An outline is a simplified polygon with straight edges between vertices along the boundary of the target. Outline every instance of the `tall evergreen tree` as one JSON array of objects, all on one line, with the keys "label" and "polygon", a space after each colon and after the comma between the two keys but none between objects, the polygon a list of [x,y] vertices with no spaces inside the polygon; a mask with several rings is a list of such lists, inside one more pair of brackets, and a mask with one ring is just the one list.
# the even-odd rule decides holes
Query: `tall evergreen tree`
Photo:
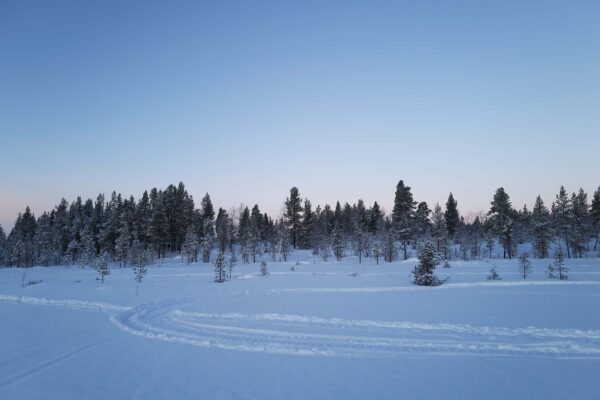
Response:
[{"label": "tall evergreen tree", "polygon": [[440,205],[436,202],[432,215],[432,237],[434,245],[438,254],[442,254],[445,260],[449,258],[448,245],[448,232],[446,224],[446,220],[443,212]]},{"label": "tall evergreen tree", "polygon": [[291,235],[293,248],[295,249],[297,246],[298,237],[300,233],[301,225],[301,213],[303,210],[301,203],[302,201],[298,190],[296,187],[292,187],[290,191],[290,196],[286,199],[285,206],[285,216],[288,227]]},{"label": "tall evergreen tree", "polygon": [[598,246],[598,243],[600,239],[600,187],[595,191],[592,200],[590,214],[592,226],[593,233],[596,239],[594,246],[594,250],[597,250]]},{"label": "tall evergreen tree", "polygon": [[496,234],[499,238],[504,250],[504,257],[512,258],[513,242],[513,228],[514,224],[513,217],[514,212],[513,211],[509,196],[504,190],[505,189],[501,187],[497,189],[492,202],[490,212],[487,214],[491,216],[494,229]]},{"label": "tall evergreen tree", "polygon": [[433,273],[435,268],[439,263],[439,258],[437,257],[435,247],[430,243],[426,243],[420,250],[418,255],[419,263],[413,270],[413,283],[420,286],[436,286],[442,283]]},{"label": "tall evergreen tree", "polygon": [[544,258],[548,257],[549,246],[552,236],[550,214],[543,201],[539,195],[538,195],[534,206],[531,218],[533,237],[533,248],[535,256],[539,258]]},{"label": "tall evergreen tree", "polygon": [[413,199],[410,186],[404,186],[404,182],[400,180],[396,188],[396,190],[392,215],[392,222],[403,248],[404,256],[404,260],[408,259],[407,247],[413,235],[412,228],[413,213],[416,203]]},{"label": "tall evergreen tree", "polygon": [[313,232],[314,214],[312,210],[311,202],[306,198],[304,201],[303,216],[301,222],[301,226],[299,238],[299,244],[302,249],[309,249],[313,244],[313,240],[312,236]]},{"label": "tall evergreen tree", "polygon": [[571,242],[571,236],[570,236],[573,224],[573,207],[571,202],[563,185],[561,187],[552,206],[552,216],[555,228],[560,238],[565,242],[567,253],[567,257],[571,259],[571,250],[570,246]]},{"label": "tall evergreen tree", "polygon": [[589,205],[587,199],[587,195],[582,188],[577,194],[573,193],[571,198],[572,210],[572,225],[570,237],[572,252],[582,258],[586,250],[591,231],[591,220],[589,210]]},{"label": "tall evergreen tree", "polygon": [[458,209],[457,202],[454,198],[452,193],[450,193],[448,199],[446,203],[446,209],[444,215],[449,238],[454,238],[457,229],[460,222]]}]

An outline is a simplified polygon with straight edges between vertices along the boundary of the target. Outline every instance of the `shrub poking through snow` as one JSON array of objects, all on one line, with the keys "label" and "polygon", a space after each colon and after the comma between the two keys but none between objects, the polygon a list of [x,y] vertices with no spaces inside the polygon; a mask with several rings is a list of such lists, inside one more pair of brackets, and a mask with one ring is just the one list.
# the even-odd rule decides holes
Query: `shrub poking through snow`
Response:
[{"label": "shrub poking through snow", "polygon": [[435,268],[439,263],[434,246],[430,243],[426,243],[420,250],[418,255],[419,263],[413,270],[413,283],[420,286],[437,286],[443,283],[443,282],[435,276],[433,272]]},{"label": "shrub poking through snow", "polygon": [[519,269],[520,271],[523,275],[523,279],[525,279],[528,277],[532,270],[531,263],[529,259],[529,256],[527,252],[524,252],[519,258]]},{"label": "shrub poking through snow", "polygon": [[262,276],[265,276],[269,275],[268,269],[267,267],[267,263],[264,261],[262,261],[260,267],[260,272]]},{"label": "shrub poking through snow", "polygon": [[443,266],[443,268],[451,268],[451,266],[449,262],[447,261],[449,260],[445,260]]},{"label": "shrub poking through snow", "polygon": [[487,276],[487,280],[501,280],[501,278],[498,273],[495,267],[492,267],[489,272],[489,275]]},{"label": "shrub poking through snow", "polygon": [[553,279],[557,278],[555,266],[553,264],[549,264],[546,270],[546,275],[549,279]]},{"label": "shrub poking through snow", "polygon": [[109,269],[107,260],[108,258],[108,254],[104,253],[95,258],[93,265],[94,268],[97,272],[101,281],[102,286],[104,281],[105,276],[109,275],[110,273],[110,269]]},{"label": "shrub poking through snow", "polygon": [[554,264],[554,268],[558,273],[558,278],[561,280],[568,280],[568,276],[567,274],[569,269],[564,266],[564,254],[561,248],[559,246],[557,250],[555,253],[554,257],[555,261]]}]

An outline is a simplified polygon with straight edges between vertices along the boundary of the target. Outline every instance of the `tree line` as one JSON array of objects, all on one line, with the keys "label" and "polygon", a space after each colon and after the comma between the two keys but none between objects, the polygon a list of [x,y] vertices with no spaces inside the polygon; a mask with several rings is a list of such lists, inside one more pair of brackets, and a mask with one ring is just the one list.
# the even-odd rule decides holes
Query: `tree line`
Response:
[{"label": "tree line", "polygon": [[[275,219],[260,210],[258,205],[228,210],[219,207],[216,213],[208,193],[202,198],[198,208],[182,183],[144,192],[138,200],[133,197],[125,198],[113,192],[108,200],[102,193],[95,200],[78,198],[70,204],[64,199],[53,209],[36,218],[28,207],[17,218],[13,228],[7,237],[0,226],[0,265],[22,267],[37,265],[93,265],[99,258],[125,266],[139,266],[153,259],[180,253],[185,262],[211,262],[211,252],[216,249],[220,256],[228,251],[230,259],[237,260],[236,252],[244,263],[256,262],[258,256],[269,253],[274,261],[286,260],[291,249],[307,249],[326,261],[331,258],[339,260],[348,255],[357,256],[360,263],[366,257],[373,257],[376,262],[410,258],[413,251],[422,249],[425,244],[431,245],[438,256],[445,259],[514,258],[517,244],[532,242],[534,257],[547,258],[553,242],[560,241],[565,247],[567,257],[582,257],[590,250],[596,251],[600,234],[600,187],[596,190],[590,203],[583,189],[569,195],[563,186],[549,208],[538,195],[532,211],[525,206],[519,210],[514,209],[504,188],[498,188],[494,194],[489,211],[469,220],[460,215],[457,201],[451,192],[444,207],[436,203],[432,210],[427,203],[414,201],[410,187],[401,180],[396,187],[392,212],[387,215],[377,202],[368,207],[361,199],[352,205],[348,203],[313,207],[309,199],[302,198],[298,189],[294,186],[285,201],[283,214]],[[495,243],[501,244],[502,254],[494,254]]]}]

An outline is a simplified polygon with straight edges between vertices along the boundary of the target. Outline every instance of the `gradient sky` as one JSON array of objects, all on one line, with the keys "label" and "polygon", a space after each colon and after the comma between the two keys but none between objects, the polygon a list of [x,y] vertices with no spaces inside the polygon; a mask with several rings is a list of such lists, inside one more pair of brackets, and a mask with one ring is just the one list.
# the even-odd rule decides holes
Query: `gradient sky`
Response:
[{"label": "gradient sky", "polygon": [[10,229],[17,213],[29,204],[37,215],[52,208],[62,198],[91,197],[114,190],[138,196],[144,189],[183,181],[197,200],[208,191],[217,207],[258,203],[263,210],[276,215],[293,184],[314,203],[364,200],[369,204],[376,200],[390,211],[396,183],[401,178],[412,187],[416,200],[443,203],[452,190],[463,213],[487,209],[495,188],[504,186],[516,206],[531,205],[538,193],[549,203],[562,183],[570,192],[582,187],[591,193],[600,182],[600,1],[347,2],[319,1],[234,2],[124,1],[0,1],[0,6],[0,225]]}]

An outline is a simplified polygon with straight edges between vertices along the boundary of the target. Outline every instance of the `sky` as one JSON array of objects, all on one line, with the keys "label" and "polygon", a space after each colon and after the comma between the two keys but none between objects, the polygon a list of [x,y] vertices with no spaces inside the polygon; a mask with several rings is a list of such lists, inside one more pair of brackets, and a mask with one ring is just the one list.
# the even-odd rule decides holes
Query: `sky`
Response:
[{"label": "sky", "polygon": [[69,200],[115,191],[137,197],[146,189],[183,182],[197,201],[208,191],[216,206],[227,208],[245,203],[277,216],[292,185],[315,204],[377,200],[389,212],[398,180],[412,187],[415,200],[443,204],[452,191],[463,214],[487,210],[495,189],[503,186],[516,207],[531,206],[538,194],[551,203],[561,184],[571,192],[581,187],[591,194],[600,184],[600,1],[407,1],[274,1],[54,1],[0,0],[0,225],[10,229],[18,212],[29,205],[37,215],[54,207],[63,197]]}]

